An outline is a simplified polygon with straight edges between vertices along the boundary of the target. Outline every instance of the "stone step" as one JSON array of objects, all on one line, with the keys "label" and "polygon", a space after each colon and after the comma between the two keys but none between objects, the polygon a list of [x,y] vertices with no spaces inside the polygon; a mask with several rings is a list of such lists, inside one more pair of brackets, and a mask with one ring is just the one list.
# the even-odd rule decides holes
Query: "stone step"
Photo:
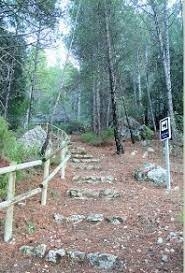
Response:
[{"label": "stone step", "polygon": [[86,154],[86,151],[84,147],[75,147],[71,146],[70,149],[71,153],[74,154],[72,153],[76,154],[74,153],[79,154]]},{"label": "stone step", "polygon": [[84,252],[77,250],[60,248],[56,249],[49,249],[49,251],[47,251],[47,245],[43,244],[39,244],[41,245],[32,246],[24,245],[19,248],[19,251],[24,255],[36,257],[37,259],[40,258],[48,262],[55,264],[59,263],[63,259],[68,259],[70,264],[71,263],[75,263],[74,262],[88,264],[98,269],[103,270],[116,270],[116,272],[124,272],[125,264],[123,260],[112,254],[101,252],[94,252],[90,253]]},{"label": "stone step", "polygon": [[94,198],[98,198],[113,199],[121,196],[119,192],[114,189],[105,189],[101,190],[83,189],[71,189],[67,191],[67,194],[72,198],[81,199]]},{"label": "stone step", "polygon": [[72,158],[72,162],[75,163],[98,163],[101,161],[99,159],[93,158],[82,158],[80,159],[76,158]]},{"label": "stone step", "polygon": [[116,225],[124,223],[127,219],[127,216],[119,217],[121,216],[106,216],[106,218],[103,214],[91,213],[87,215],[79,214],[77,214],[71,215],[67,217],[63,215],[58,213],[54,213],[53,217],[54,217],[55,222],[59,224],[69,223],[73,223],[75,224],[83,222],[88,222],[94,224],[96,224],[104,221],[108,223]]},{"label": "stone step", "polygon": [[82,176],[78,175],[73,177],[72,181],[80,184],[81,183],[88,183],[92,184],[105,183],[113,183],[115,179],[114,178],[113,176]]},{"label": "stone step", "polygon": [[94,158],[93,155],[87,154],[72,154],[72,158],[75,159],[93,159]]},{"label": "stone step", "polygon": [[101,167],[99,165],[95,164],[96,165],[84,164],[83,163],[79,164],[75,163],[74,165],[75,169],[80,170],[84,170],[84,171],[88,170],[86,171],[97,170],[101,170]]}]

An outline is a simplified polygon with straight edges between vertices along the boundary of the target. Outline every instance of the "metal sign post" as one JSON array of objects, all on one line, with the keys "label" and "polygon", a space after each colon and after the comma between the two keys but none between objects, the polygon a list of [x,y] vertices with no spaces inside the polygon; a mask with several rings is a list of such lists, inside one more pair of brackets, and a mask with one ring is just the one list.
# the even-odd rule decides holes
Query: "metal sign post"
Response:
[{"label": "metal sign post", "polygon": [[161,120],[160,121],[160,139],[165,142],[165,161],[167,173],[167,180],[166,182],[168,191],[169,190],[171,190],[171,184],[170,167],[169,149],[169,140],[171,137],[171,132],[170,119],[171,118],[167,117]]}]

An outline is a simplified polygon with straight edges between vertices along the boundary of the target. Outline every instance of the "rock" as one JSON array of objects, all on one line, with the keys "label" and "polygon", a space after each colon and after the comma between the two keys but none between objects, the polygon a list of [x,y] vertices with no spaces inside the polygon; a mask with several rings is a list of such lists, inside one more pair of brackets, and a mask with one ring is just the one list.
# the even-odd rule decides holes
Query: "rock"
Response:
[{"label": "rock", "polygon": [[166,182],[167,174],[166,170],[161,167],[156,165],[152,163],[145,163],[144,166],[138,169],[134,172],[134,176],[137,181],[149,181],[153,183],[154,185],[159,186],[166,186]]},{"label": "rock", "polygon": [[144,140],[142,141],[141,142],[142,146],[145,147],[149,145],[150,145],[150,140]]},{"label": "rock", "polygon": [[101,161],[99,159],[91,158],[72,158],[72,162],[75,163],[98,163]]},{"label": "rock", "polygon": [[85,154],[73,154],[73,158],[76,159],[93,159],[93,155]]},{"label": "rock", "polygon": [[107,189],[103,190],[100,190],[100,192],[99,196],[102,198],[104,198],[104,197],[108,199],[110,199],[120,197],[120,193],[113,189]]},{"label": "rock", "polygon": [[170,232],[167,237],[168,242],[169,241],[172,241],[178,243],[182,243],[183,241],[183,235],[178,232]]},{"label": "rock", "polygon": [[33,251],[34,247],[32,246],[28,246],[24,245],[26,246],[21,246],[19,249],[22,253],[29,256],[33,256]]},{"label": "rock", "polygon": [[147,158],[148,156],[148,151],[145,151],[143,154],[142,158]]},{"label": "rock", "polygon": [[86,219],[88,222],[96,223],[101,222],[105,219],[104,218],[103,214],[89,214]]},{"label": "rock", "polygon": [[155,151],[152,147],[148,147],[147,150],[149,153],[154,153]]},{"label": "rock", "polygon": [[81,190],[76,189],[72,189],[68,191],[68,195],[72,198],[82,198],[83,196],[83,191]]},{"label": "rock", "polygon": [[165,254],[163,254],[161,258],[162,261],[164,262],[168,262],[168,256]]},{"label": "rock", "polygon": [[161,237],[159,237],[157,241],[157,244],[162,244],[163,242],[163,238]]},{"label": "rock", "polygon": [[138,153],[137,152],[135,149],[134,151],[132,151],[130,155],[133,156],[134,156]]},{"label": "rock", "polygon": [[84,262],[85,258],[86,258],[86,254],[85,252],[77,251],[67,251],[67,254],[69,257],[71,259],[78,262]]},{"label": "rock", "polygon": [[100,166],[96,165],[79,164],[75,166],[76,169],[85,170],[100,170]]},{"label": "rock", "polygon": [[114,177],[112,176],[75,176],[75,178],[74,176],[72,180],[73,182],[82,183],[90,183],[94,184],[101,183],[112,183],[114,181]]},{"label": "rock", "polygon": [[116,225],[123,223],[125,220],[126,222],[127,217],[126,216],[123,218],[119,216],[115,216],[111,217],[106,217],[105,220],[110,223]]},{"label": "rock", "polygon": [[117,256],[110,254],[105,253],[101,253],[97,252],[98,253],[90,253],[87,255],[87,259],[91,265],[97,267],[99,269],[103,269],[107,270],[114,269],[121,270],[123,268],[123,264],[121,262],[118,258]]},{"label": "rock", "polygon": [[39,245],[34,247],[35,246],[25,246],[27,245],[20,247],[20,251],[25,254],[25,255],[38,257],[43,258],[45,254],[47,246],[48,245],[42,244]]},{"label": "rock", "polygon": [[53,218],[54,216],[55,221],[60,224],[64,222],[66,219],[67,218],[62,215],[57,213],[54,213]]},{"label": "rock", "polygon": [[19,139],[19,142],[23,144],[27,150],[28,149],[33,148],[39,151],[40,152],[43,145],[46,139],[47,135],[47,133],[43,130],[41,126],[36,126],[35,128],[28,131]]},{"label": "rock", "polygon": [[45,260],[49,262],[56,263],[60,261],[60,259],[66,255],[66,251],[62,248],[60,249],[54,250],[50,250],[46,256]]},{"label": "rock", "polygon": [[83,191],[83,196],[89,198],[95,198],[99,197],[99,191],[96,190],[86,189]]},{"label": "rock", "polygon": [[66,218],[67,222],[73,222],[77,223],[82,222],[85,218],[85,216],[84,215],[80,215],[76,214],[77,215],[72,215]]},{"label": "rock", "polygon": [[113,189],[98,190],[86,189],[71,189],[69,190],[68,191],[68,195],[72,198],[77,198],[81,199],[88,198],[96,198],[100,197],[101,198],[105,198],[110,199],[120,197],[120,193]]}]

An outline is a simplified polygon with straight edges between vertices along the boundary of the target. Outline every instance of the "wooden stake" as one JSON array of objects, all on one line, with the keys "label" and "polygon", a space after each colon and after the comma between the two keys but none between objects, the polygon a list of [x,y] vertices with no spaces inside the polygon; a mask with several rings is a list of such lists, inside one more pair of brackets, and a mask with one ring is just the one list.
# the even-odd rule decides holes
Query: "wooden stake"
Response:
[{"label": "wooden stake", "polygon": [[[13,215],[14,205],[12,205],[7,208],[5,220],[4,235],[4,240],[5,242],[9,242],[12,238],[13,220]],[[7,200],[12,200],[14,198],[15,190],[16,172],[11,172],[9,175],[8,185]],[[12,163],[13,166],[16,163]]]},{"label": "wooden stake", "polygon": [[[44,183],[43,184],[41,199],[41,205],[46,205],[47,197],[48,182],[47,181]],[[49,175],[50,162],[50,158],[48,158],[44,164],[44,171],[43,180],[47,178]],[[46,157],[50,154],[51,150],[50,149],[46,151]]]}]

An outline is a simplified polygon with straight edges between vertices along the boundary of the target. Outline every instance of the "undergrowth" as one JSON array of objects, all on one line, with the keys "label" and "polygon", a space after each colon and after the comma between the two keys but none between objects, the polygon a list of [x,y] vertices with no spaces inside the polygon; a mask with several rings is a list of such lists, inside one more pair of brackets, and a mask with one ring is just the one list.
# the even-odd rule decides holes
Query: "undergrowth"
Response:
[{"label": "undergrowth", "polygon": [[113,129],[111,128],[104,130],[98,135],[92,132],[87,132],[81,135],[81,137],[82,141],[95,146],[99,146],[108,144],[113,138],[114,136]]},{"label": "undergrowth", "polygon": [[[36,150],[34,149],[30,149],[32,150],[25,149],[23,145],[17,141],[14,133],[8,129],[8,124],[1,116],[0,118],[0,158],[7,161],[8,162],[12,162],[19,163],[27,161],[32,158],[36,156]],[[4,199],[6,192],[6,187],[8,178],[8,174],[6,175],[0,175],[0,197]],[[17,180],[19,180],[23,178],[25,174],[23,173],[25,172],[16,172]]]}]

